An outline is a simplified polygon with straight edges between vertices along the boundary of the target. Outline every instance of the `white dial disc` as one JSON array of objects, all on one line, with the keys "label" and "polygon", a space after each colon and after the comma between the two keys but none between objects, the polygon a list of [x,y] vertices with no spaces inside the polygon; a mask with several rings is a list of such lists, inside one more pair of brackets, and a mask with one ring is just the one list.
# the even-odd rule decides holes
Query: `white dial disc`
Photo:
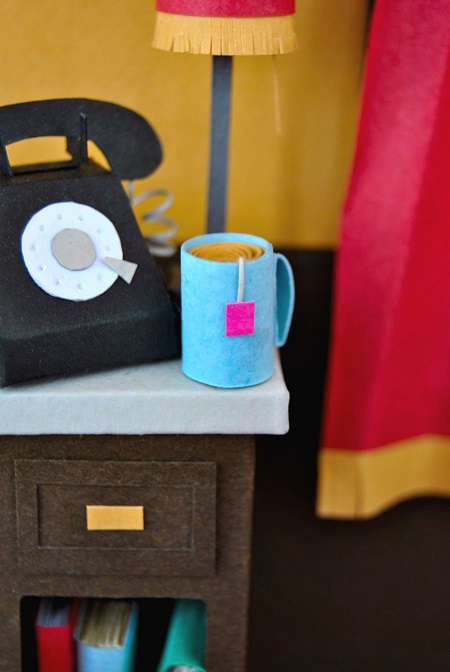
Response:
[{"label": "white dial disc", "polygon": [[[21,247],[24,263],[29,273],[38,286],[51,296],[73,301],[85,301],[96,297],[107,291],[118,277],[118,273],[104,261],[105,257],[123,260],[123,254],[120,238],[114,225],[106,216],[90,206],[74,202],[57,202],[44,207],[33,215],[22,232]],[[67,245],[61,251],[61,240]],[[84,262],[78,262],[81,254]]]}]

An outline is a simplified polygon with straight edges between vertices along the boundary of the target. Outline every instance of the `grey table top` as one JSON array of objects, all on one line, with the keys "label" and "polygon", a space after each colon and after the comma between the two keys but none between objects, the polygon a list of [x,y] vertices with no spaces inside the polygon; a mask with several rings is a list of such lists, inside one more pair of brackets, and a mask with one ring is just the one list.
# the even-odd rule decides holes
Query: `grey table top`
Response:
[{"label": "grey table top", "polygon": [[36,381],[7,387],[0,390],[0,435],[77,434],[283,434],[289,430],[288,412],[289,394],[285,384],[278,352],[275,348],[275,373],[269,380],[253,387],[234,389],[220,389],[198,383],[188,378],[182,373],[180,359],[129,367],[103,372],[72,376],[62,379]]}]

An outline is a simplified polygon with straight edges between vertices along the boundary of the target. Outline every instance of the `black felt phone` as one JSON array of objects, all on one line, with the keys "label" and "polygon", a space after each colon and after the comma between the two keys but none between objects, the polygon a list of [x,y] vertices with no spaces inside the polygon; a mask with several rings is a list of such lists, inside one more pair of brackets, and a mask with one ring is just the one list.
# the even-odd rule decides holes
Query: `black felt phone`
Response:
[{"label": "black felt phone", "polygon": [[[133,111],[113,103],[84,99],[58,99],[16,104],[0,108],[0,386],[52,376],[60,376],[171,358],[179,355],[179,329],[177,312],[157,265],[148,251],[121,181],[136,180],[151,174],[162,162],[162,148],[156,133],[145,119]],[[61,136],[67,139],[68,161],[11,167],[6,146],[20,140],[41,136]],[[101,150],[109,163],[108,170],[88,156],[88,140],[92,140]]]}]

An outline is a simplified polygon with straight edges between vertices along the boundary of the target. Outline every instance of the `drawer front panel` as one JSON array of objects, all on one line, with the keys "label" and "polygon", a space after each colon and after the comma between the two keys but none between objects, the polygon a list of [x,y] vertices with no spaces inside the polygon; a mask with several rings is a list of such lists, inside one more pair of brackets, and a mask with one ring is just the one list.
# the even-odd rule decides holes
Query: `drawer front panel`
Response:
[{"label": "drawer front panel", "polygon": [[[39,547],[56,548],[84,547],[121,548],[149,548],[165,550],[192,550],[192,534],[194,510],[194,488],[189,486],[171,487],[151,487],[147,488],[126,486],[118,487],[104,486],[100,488],[93,486],[66,486],[51,484],[40,484],[37,489],[38,509],[41,514],[40,518],[38,542]],[[110,507],[121,505],[134,506],[144,506],[144,530],[88,530],[86,507],[93,505],[106,505]]]},{"label": "drawer front panel", "polygon": [[[211,462],[110,462],[47,460],[16,460],[15,467],[18,520],[19,564],[26,573],[129,574],[207,576],[215,573],[215,540],[216,464]],[[88,510],[97,522],[88,525]]]}]

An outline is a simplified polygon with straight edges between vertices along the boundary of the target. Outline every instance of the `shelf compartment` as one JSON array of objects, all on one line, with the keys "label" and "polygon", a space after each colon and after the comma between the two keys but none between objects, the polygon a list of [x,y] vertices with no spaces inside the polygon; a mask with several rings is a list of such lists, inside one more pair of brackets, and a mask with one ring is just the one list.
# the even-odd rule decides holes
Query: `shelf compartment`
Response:
[{"label": "shelf compartment", "polygon": [[[135,672],[154,672],[160,658],[166,637],[170,619],[175,602],[174,598],[138,598],[139,608],[139,617],[137,650]],[[24,596],[21,601],[20,607],[21,625],[21,646],[22,672],[37,672],[36,640],[34,624],[40,600],[39,596]]]}]

